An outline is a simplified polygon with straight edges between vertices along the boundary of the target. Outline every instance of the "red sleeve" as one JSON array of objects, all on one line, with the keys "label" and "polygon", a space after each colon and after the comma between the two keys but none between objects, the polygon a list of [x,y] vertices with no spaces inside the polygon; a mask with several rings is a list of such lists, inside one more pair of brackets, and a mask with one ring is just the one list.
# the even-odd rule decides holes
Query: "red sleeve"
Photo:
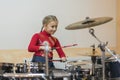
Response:
[{"label": "red sleeve", "polygon": [[56,50],[60,58],[62,57],[66,57],[64,52],[62,48],[61,47],[60,43],[57,38],[56,41],[55,47],[60,47],[57,49]]},{"label": "red sleeve", "polygon": [[28,47],[28,51],[31,52],[35,52],[39,50],[39,45],[37,45],[39,38],[39,37],[38,33],[37,33],[33,35]]}]

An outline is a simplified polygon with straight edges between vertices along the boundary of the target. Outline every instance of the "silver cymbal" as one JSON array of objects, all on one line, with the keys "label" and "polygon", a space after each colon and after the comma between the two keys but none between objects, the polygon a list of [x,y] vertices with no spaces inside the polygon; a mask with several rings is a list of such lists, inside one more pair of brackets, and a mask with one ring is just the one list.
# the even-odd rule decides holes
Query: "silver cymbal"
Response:
[{"label": "silver cymbal", "polygon": [[76,22],[67,26],[67,27],[64,28],[68,30],[73,30],[80,29],[93,27],[99,25],[106,23],[112,20],[114,18],[110,17],[105,17],[91,18],[87,17],[86,19],[82,21]]},{"label": "silver cymbal", "polygon": [[77,60],[79,61],[71,61],[66,64],[68,64],[76,66],[77,65],[85,65],[90,63],[92,62],[85,60],[87,61],[81,61]]}]

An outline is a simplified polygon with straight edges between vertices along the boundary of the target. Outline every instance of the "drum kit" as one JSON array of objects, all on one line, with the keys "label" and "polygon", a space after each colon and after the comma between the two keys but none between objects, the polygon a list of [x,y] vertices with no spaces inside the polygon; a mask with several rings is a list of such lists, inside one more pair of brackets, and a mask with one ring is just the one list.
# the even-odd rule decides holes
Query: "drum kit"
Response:
[{"label": "drum kit", "polygon": [[[106,23],[112,20],[114,18],[109,17],[105,17],[93,18],[86,17],[86,19],[82,21],[81,21],[68,25],[68,26],[64,28],[68,30],[73,30],[80,29],[89,28],[89,33],[100,43],[99,46],[100,49],[102,54],[96,56],[95,45],[91,46],[92,48],[92,53],[84,56],[89,56],[91,57],[91,61],[68,61],[66,62],[67,66],[65,66],[65,69],[49,69],[48,66],[48,56],[47,58],[48,50],[48,46],[46,42],[45,58],[46,60],[45,64],[36,62],[29,62],[29,65],[27,62],[23,63],[14,64],[10,63],[1,63],[0,66],[1,79],[0,80],[61,80],[61,78],[67,80],[120,80],[118,79],[120,76],[120,61],[117,55],[111,50],[107,47],[107,44],[101,41],[96,37],[94,33],[94,29],[90,27],[92,27]],[[111,54],[111,56],[106,58],[105,53],[106,51]],[[112,57],[115,59],[110,59]],[[87,65],[87,67],[83,66],[86,65]],[[92,67],[89,67],[90,66]],[[37,79],[34,79],[35,78]]]}]

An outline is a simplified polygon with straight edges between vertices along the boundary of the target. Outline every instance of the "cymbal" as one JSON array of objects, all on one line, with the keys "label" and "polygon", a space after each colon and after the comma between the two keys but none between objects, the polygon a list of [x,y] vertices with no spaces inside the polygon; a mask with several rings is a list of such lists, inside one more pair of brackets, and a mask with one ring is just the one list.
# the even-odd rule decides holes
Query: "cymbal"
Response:
[{"label": "cymbal", "polygon": [[86,17],[86,19],[82,21],[77,22],[69,25],[66,27],[64,28],[68,30],[73,30],[80,29],[93,27],[99,25],[106,23],[112,20],[114,18],[110,17],[104,17],[92,18]]},{"label": "cymbal", "polygon": [[83,54],[83,56],[101,56],[101,54],[97,54],[89,53],[85,53],[87,54]]},{"label": "cymbal", "polygon": [[71,61],[66,64],[77,66],[78,65],[82,65],[91,64],[91,62],[89,61]]},{"label": "cymbal", "polygon": [[83,51],[83,53],[79,53],[78,51],[77,55],[80,56],[101,56],[102,54],[98,51],[97,50],[93,53],[90,49],[90,52],[88,49],[87,51]]},{"label": "cymbal", "polygon": [[[89,57],[94,56],[99,57],[103,55],[99,53],[92,54],[94,53],[90,53],[80,54],[79,53],[76,55],[83,56],[91,56]],[[105,56],[111,56],[109,54],[105,54]]]}]

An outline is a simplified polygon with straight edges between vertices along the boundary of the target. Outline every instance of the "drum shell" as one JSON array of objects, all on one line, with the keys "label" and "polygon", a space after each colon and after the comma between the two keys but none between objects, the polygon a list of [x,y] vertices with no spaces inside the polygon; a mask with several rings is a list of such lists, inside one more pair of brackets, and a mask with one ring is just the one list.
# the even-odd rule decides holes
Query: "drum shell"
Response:
[{"label": "drum shell", "polygon": [[110,74],[110,78],[120,78],[120,63],[116,61],[112,61],[114,62],[107,62],[108,66],[106,66],[109,70]]},{"label": "drum shell", "polygon": [[86,78],[86,79],[91,76],[90,75],[91,72],[89,68],[80,68],[79,65],[76,69],[76,78],[77,80]]},{"label": "drum shell", "polygon": [[13,73],[14,69],[13,71],[14,64],[12,63],[0,63],[0,69],[5,73]]},{"label": "drum shell", "polygon": [[18,73],[27,73],[28,71],[28,67],[26,63],[17,63],[15,67],[15,72]]}]

